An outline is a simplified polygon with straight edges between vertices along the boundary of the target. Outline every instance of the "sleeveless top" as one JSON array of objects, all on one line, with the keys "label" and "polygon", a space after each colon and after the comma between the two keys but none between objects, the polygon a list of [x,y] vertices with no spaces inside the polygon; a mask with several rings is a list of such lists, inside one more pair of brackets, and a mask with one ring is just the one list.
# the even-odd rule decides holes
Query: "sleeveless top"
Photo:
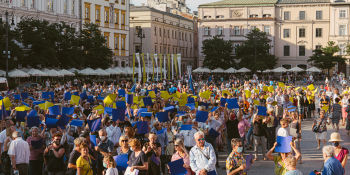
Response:
[{"label": "sleeveless top", "polygon": [[[57,158],[54,154],[52,150],[50,150],[45,156],[45,157],[47,161],[46,163],[47,169],[50,172],[57,172],[64,171],[65,169],[64,158],[64,154],[61,158]],[[60,151],[58,150],[64,147],[61,145],[54,151]]]}]

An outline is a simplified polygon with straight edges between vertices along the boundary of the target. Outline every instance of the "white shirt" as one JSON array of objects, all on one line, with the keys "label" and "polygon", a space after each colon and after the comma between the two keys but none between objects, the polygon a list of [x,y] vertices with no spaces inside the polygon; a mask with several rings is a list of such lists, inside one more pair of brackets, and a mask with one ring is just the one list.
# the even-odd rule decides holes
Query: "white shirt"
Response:
[{"label": "white shirt", "polygon": [[194,135],[197,131],[197,130],[192,128],[191,130],[181,130],[179,133],[179,135],[183,137],[184,139],[184,145],[187,147],[191,147],[195,146],[196,142],[195,143]]},{"label": "white shirt", "polygon": [[0,134],[0,143],[2,144],[1,148],[1,152],[5,151],[4,150],[4,143],[6,139],[7,135],[6,137],[6,129],[4,129]]},{"label": "white shirt", "polygon": [[17,138],[11,142],[8,152],[8,155],[12,156],[13,155],[15,156],[16,164],[20,164],[24,163],[29,164],[29,159],[30,153],[29,144],[20,137]]},{"label": "white shirt", "polygon": [[119,139],[121,135],[121,131],[119,127],[117,126],[113,127],[115,126],[111,125],[110,126],[106,128],[107,136],[110,141],[112,141],[114,145],[118,143],[119,143]]},{"label": "white shirt", "polygon": [[290,136],[289,133],[289,128],[282,128],[282,127],[278,129],[277,136],[287,137]]},{"label": "white shirt", "polygon": [[118,169],[116,168],[108,168],[105,175],[118,175]]}]

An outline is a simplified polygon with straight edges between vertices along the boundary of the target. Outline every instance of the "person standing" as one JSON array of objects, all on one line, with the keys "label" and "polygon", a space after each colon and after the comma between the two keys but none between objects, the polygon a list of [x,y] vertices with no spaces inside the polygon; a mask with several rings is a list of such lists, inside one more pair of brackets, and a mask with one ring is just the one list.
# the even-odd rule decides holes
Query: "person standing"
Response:
[{"label": "person standing", "polygon": [[326,111],[322,110],[320,112],[320,118],[316,119],[313,124],[312,127],[314,133],[315,131],[315,134],[318,146],[317,148],[319,151],[321,142],[322,141],[325,146],[326,142],[327,132],[327,119],[325,117],[325,112]]},{"label": "person standing", "polygon": [[193,171],[198,175],[208,174],[210,172],[216,172],[216,166],[215,168],[216,161],[216,157],[213,146],[205,141],[204,134],[202,131],[199,131],[195,133],[194,137],[196,144],[191,150],[190,153],[190,166]]},{"label": "person standing", "polygon": [[339,130],[339,124],[342,114],[342,109],[340,104],[338,104],[340,100],[339,98],[335,98],[335,102],[332,106],[332,118],[331,116],[333,130],[335,129],[337,133]]},{"label": "person standing", "polygon": [[345,171],[345,165],[346,167],[349,151],[347,148],[341,146],[340,143],[340,142],[344,141],[341,138],[339,133],[337,132],[333,132],[330,137],[329,143],[330,141],[333,144],[334,148],[334,150],[335,158],[338,159]]},{"label": "person standing", "polygon": [[46,148],[44,152],[44,160],[48,174],[49,175],[64,175],[65,168],[64,159],[65,150],[61,144],[60,143],[62,136],[60,133],[58,133],[53,136],[53,143]]},{"label": "person standing", "polygon": [[44,139],[43,134],[44,136],[44,132],[43,131],[41,135],[39,135],[39,128],[35,127],[32,127],[30,131],[31,135],[32,136],[28,137],[26,141],[27,141],[30,147],[30,156],[29,171],[29,175],[40,175],[42,174],[43,160],[43,153],[45,148]]},{"label": "person standing", "polygon": [[18,170],[19,174],[22,175],[27,175],[28,173],[29,163],[30,151],[29,144],[21,138],[21,137],[17,131],[14,131],[12,134],[13,139],[14,139],[11,143],[8,152],[8,154],[11,158],[12,166],[13,170]]},{"label": "person standing", "polygon": [[186,149],[182,140],[183,139],[176,139],[174,144],[176,152],[172,155],[171,161],[175,161],[181,159],[183,159],[184,163],[184,166],[182,167],[186,168],[187,172],[186,175],[191,175],[191,172],[189,155]]}]

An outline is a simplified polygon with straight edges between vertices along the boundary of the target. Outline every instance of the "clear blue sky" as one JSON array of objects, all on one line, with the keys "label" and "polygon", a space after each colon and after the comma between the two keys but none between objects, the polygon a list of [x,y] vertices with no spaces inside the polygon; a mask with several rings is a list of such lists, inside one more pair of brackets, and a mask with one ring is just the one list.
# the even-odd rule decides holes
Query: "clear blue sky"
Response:
[{"label": "clear blue sky", "polygon": [[[221,1],[219,0],[186,0],[187,6],[193,11],[197,11],[197,7],[201,4],[210,3],[210,2]],[[146,0],[131,0],[131,3],[137,5],[141,5],[141,3],[145,3],[148,1]]]}]

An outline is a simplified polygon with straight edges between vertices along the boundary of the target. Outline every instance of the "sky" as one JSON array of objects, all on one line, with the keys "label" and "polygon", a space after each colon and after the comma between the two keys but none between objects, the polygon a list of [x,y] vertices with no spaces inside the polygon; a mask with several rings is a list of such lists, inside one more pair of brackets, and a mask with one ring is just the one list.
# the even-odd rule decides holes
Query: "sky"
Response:
[{"label": "sky", "polygon": [[[197,7],[201,4],[209,3],[211,2],[220,1],[218,0],[186,0],[186,3],[189,8],[193,11],[197,11]],[[146,5],[147,0],[131,0],[131,3],[137,5],[142,5],[140,4],[145,3]]]}]

